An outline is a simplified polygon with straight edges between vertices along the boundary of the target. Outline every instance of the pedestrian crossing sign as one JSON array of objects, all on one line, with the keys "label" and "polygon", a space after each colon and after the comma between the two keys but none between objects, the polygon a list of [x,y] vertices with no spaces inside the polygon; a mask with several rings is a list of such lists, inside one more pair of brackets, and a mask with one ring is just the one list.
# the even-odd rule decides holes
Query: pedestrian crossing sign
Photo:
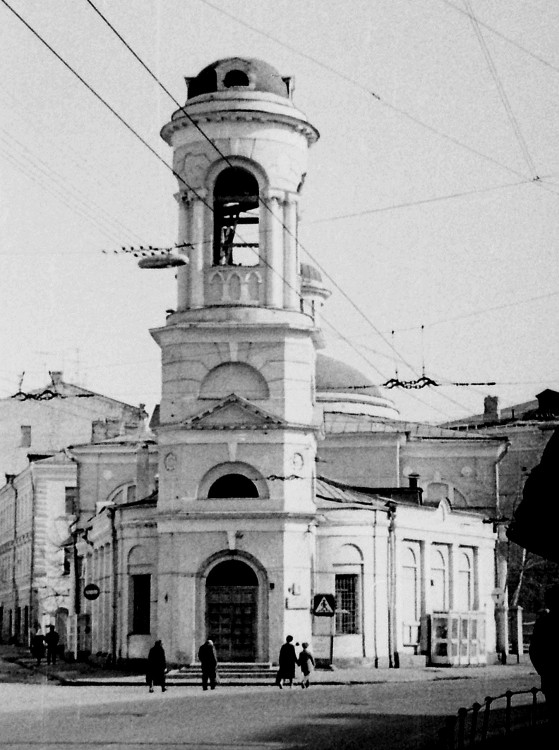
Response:
[{"label": "pedestrian crossing sign", "polygon": [[313,614],[316,616],[322,616],[331,617],[335,614],[336,606],[335,596],[331,594],[318,594],[314,596],[313,605]]}]

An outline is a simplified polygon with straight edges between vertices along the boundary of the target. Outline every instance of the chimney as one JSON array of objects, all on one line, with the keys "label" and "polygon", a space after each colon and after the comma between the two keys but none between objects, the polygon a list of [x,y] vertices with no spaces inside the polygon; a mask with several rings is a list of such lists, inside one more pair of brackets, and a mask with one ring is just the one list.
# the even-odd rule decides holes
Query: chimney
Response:
[{"label": "chimney", "polygon": [[62,371],[50,371],[50,375],[53,387],[54,386],[55,387],[61,384],[62,383],[63,375]]},{"label": "chimney", "polygon": [[136,454],[136,498],[140,500],[148,496],[150,492],[149,451],[149,447],[147,443],[143,443],[138,448]]},{"label": "chimney", "polygon": [[486,396],[484,400],[484,411],[483,418],[485,422],[495,422],[499,420],[499,414],[498,401],[499,401],[497,396]]},{"label": "chimney", "polygon": [[91,442],[94,443],[100,442],[107,439],[107,429],[105,420],[96,420],[92,422],[92,433]]},{"label": "chimney", "polygon": [[420,475],[417,473],[410,473],[408,476],[409,484],[409,488],[412,489],[417,490],[418,488],[418,482]]}]

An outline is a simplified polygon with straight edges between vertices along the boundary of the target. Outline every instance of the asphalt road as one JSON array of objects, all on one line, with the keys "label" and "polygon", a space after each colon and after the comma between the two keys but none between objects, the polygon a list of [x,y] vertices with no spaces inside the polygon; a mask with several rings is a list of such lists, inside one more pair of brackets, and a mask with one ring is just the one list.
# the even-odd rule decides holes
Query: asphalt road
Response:
[{"label": "asphalt road", "polygon": [[165,750],[218,748],[224,750],[296,750],[347,750],[389,748],[416,750],[435,740],[444,716],[485,697],[532,687],[535,679],[530,675],[517,675],[511,685],[511,675],[500,678],[483,676],[483,670],[472,670],[472,677],[424,682],[337,686],[313,686],[308,691],[298,688],[279,690],[273,687],[220,687],[214,692],[192,687],[173,686],[164,694],[158,691],[150,695],[144,687],[94,687],[62,686],[44,681],[40,684],[4,683],[0,685],[0,749],[5,750],[101,750],[130,750],[134,749]]}]

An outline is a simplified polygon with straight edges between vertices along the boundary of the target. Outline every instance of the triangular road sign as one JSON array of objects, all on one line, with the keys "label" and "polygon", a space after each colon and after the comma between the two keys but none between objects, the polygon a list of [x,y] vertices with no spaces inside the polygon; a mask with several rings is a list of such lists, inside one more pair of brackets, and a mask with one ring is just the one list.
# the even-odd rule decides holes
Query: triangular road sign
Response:
[{"label": "triangular road sign", "polygon": [[314,601],[313,614],[317,616],[333,616],[335,613],[335,597],[330,594],[319,594],[314,597]]}]

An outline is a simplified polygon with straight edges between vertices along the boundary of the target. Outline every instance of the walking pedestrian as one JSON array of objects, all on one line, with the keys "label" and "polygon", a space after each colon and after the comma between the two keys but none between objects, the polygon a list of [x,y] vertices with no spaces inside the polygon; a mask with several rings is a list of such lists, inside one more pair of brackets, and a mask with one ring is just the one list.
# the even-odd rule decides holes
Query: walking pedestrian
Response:
[{"label": "walking pedestrian", "polygon": [[30,650],[32,655],[36,660],[36,666],[40,666],[41,661],[45,654],[45,644],[44,637],[42,633],[40,628],[38,628],[35,633],[32,637],[31,641]]},{"label": "walking pedestrian", "polygon": [[51,664],[54,665],[56,664],[58,644],[59,642],[59,635],[55,628],[51,623],[48,627],[49,629],[44,638],[46,645],[46,651],[47,665]]},{"label": "walking pedestrian", "polygon": [[539,617],[535,624],[529,650],[530,659],[541,679],[541,688],[544,693],[549,721],[555,728],[559,727],[559,653],[557,649],[557,636],[559,632],[559,584],[555,584],[546,590],[544,597],[545,611]]},{"label": "walking pedestrian", "polygon": [[209,682],[211,690],[215,689],[217,681],[217,656],[214,644],[211,639],[207,639],[203,645],[199,648],[198,655],[202,671],[202,687],[205,692],[208,688],[208,682]]},{"label": "walking pedestrian", "polygon": [[147,660],[146,683],[148,684],[150,693],[154,692],[153,685],[160,685],[163,693],[166,691],[166,656],[161,640],[157,640],[149,651]]},{"label": "walking pedestrian", "polygon": [[292,636],[288,635],[286,638],[286,642],[281,646],[279,654],[279,666],[276,678],[276,683],[281,690],[282,688],[282,684],[288,683],[291,688],[292,686],[295,675],[295,667],[297,663],[297,657]]},{"label": "walking pedestrian", "polygon": [[312,654],[308,649],[309,645],[307,642],[302,642],[302,649],[299,655],[298,660],[302,673],[301,688],[308,688],[310,685],[310,674],[313,670],[315,666],[314,658]]}]

